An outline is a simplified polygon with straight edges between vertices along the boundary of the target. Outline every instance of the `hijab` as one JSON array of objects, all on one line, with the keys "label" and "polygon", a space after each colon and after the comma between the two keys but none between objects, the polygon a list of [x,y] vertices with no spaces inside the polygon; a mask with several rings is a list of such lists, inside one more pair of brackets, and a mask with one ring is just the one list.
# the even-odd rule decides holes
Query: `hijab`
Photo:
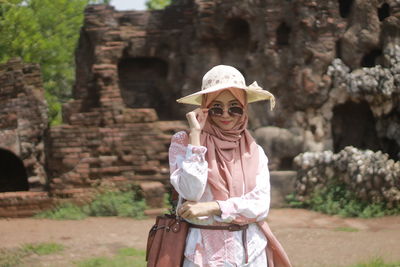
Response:
[{"label": "hijab", "polygon": [[[259,153],[257,144],[247,129],[248,122],[246,94],[244,90],[233,88],[227,88],[240,103],[244,110],[243,114],[231,130],[224,130],[215,125],[207,115],[204,119],[206,120],[200,138],[201,144],[207,148],[206,159],[208,163],[208,181],[215,200],[225,200],[231,197],[239,197],[246,193],[250,192],[256,185],[256,178],[259,162]],[[217,92],[206,94],[203,98],[202,108],[209,108],[210,104],[225,90],[222,90]]]}]

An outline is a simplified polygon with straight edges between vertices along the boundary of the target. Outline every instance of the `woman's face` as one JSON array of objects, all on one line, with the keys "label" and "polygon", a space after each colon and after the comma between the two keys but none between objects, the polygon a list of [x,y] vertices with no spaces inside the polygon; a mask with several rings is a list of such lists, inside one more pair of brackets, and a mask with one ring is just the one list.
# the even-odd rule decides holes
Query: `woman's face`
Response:
[{"label": "woman's face", "polygon": [[223,114],[218,116],[210,114],[211,121],[220,128],[224,130],[231,130],[237,123],[240,119],[241,116],[238,114],[232,114],[228,113],[228,109],[232,107],[238,107],[243,108],[239,101],[235,98],[229,90],[225,90],[214,99],[208,109],[217,108],[223,108]]}]

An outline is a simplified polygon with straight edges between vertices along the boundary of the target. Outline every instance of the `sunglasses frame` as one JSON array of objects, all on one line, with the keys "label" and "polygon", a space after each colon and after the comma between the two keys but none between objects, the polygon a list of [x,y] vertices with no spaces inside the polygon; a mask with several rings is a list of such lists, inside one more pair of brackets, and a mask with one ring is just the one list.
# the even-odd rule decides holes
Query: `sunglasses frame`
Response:
[{"label": "sunglasses frame", "polygon": [[[241,107],[235,106],[233,107],[229,107],[228,110],[228,114],[231,116],[239,116],[239,117],[243,115],[244,111],[245,110]],[[213,107],[208,110],[208,114],[211,116],[215,116],[218,117],[222,116],[225,110],[225,109],[218,107]],[[238,113],[231,110],[233,109],[240,109],[241,111],[241,113]],[[222,110],[222,113],[218,114],[219,113],[214,113],[213,110]]]}]

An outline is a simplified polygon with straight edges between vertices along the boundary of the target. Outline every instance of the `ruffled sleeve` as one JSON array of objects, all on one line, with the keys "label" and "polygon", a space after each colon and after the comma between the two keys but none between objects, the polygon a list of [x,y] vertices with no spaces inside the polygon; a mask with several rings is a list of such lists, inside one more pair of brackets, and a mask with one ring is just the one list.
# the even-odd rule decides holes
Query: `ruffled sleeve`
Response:
[{"label": "ruffled sleeve", "polygon": [[182,131],[175,134],[172,138],[169,150],[170,179],[171,183],[180,196],[189,201],[199,201],[204,192],[207,183],[208,165],[205,159],[205,155],[207,148],[203,146],[194,146],[188,143],[188,136],[186,132]]}]

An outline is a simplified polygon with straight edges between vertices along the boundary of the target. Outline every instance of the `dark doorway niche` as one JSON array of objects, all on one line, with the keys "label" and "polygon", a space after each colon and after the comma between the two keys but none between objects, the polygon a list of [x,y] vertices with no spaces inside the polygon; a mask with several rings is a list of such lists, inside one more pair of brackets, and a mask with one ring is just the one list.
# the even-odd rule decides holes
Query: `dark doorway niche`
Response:
[{"label": "dark doorway niche", "polygon": [[95,49],[89,33],[87,31],[83,30],[80,35],[77,54],[75,57],[76,73],[75,83],[75,87],[73,91],[73,97],[79,99],[83,99],[80,112],[86,112],[93,108],[100,107],[100,96],[99,89],[95,87],[93,82],[89,82],[93,80],[92,69],[94,62],[95,55],[94,54]]},{"label": "dark doorway niche", "polygon": [[347,18],[349,16],[354,0],[338,0],[339,2],[339,8],[340,16],[343,18]]},{"label": "dark doorway niche", "polygon": [[284,157],[280,159],[280,161],[278,169],[281,170],[292,170],[294,169],[293,162],[293,157]]},{"label": "dark doorway niche", "polygon": [[223,31],[219,38],[215,40],[215,44],[219,51],[220,61],[221,64],[231,65],[237,67],[241,66],[244,62],[244,58],[249,51],[252,46],[250,39],[250,27],[247,21],[240,18],[231,18],[225,22],[223,27]]},{"label": "dark doorway niche", "polygon": [[377,124],[377,128],[380,135],[380,144],[383,152],[387,153],[391,159],[398,161],[400,160],[400,144],[397,139],[398,135],[395,129],[394,125],[400,125],[400,112],[394,109],[390,113],[380,118]]},{"label": "dark doorway niche", "polygon": [[382,147],[382,151],[388,154],[390,158],[396,161],[399,161],[400,159],[400,146],[395,140],[386,138],[382,138],[381,141]]},{"label": "dark doorway niche", "polygon": [[361,60],[361,66],[364,67],[373,67],[377,65],[379,57],[382,55],[382,50],[378,49],[373,49],[375,50],[372,50],[368,53],[364,55],[364,56]]},{"label": "dark doorway niche", "polygon": [[281,46],[285,46],[289,45],[289,39],[291,31],[291,28],[284,22],[282,22],[279,26],[276,31],[277,44]]},{"label": "dark doorway niche", "polygon": [[228,48],[236,48],[245,49],[247,50],[250,40],[250,27],[247,21],[244,20],[239,18],[232,18],[227,21],[224,26],[224,45]]},{"label": "dark doorway niche", "polygon": [[170,115],[170,109],[167,98],[169,89],[166,83],[166,80],[168,72],[168,64],[164,61],[157,58],[124,58],[119,62],[118,66],[119,86],[121,91],[121,95],[126,106],[130,108],[155,108],[161,120],[162,119],[168,119]]},{"label": "dark doorway niche", "polygon": [[379,9],[378,7],[378,16],[380,21],[382,21],[386,18],[390,16],[390,6],[386,3],[385,3],[381,5]]},{"label": "dark doorway niche", "polygon": [[380,149],[379,142],[375,127],[375,120],[371,111],[367,103],[363,102],[358,103],[352,102],[347,102],[337,106],[333,110],[332,127],[332,133],[334,150],[335,154],[347,146],[353,146],[362,149],[369,149],[376,151]]},{"label": "dark doorway niche", "polygon": [[28,179],[27,175],[26,170],[21,159],[17,157],[14,153],[4,149],[0,149],[0,192],[28,191],[29,189]]},{"label": "dark doorway niche", "polygon": [[337,40],[335,44],[336,59],[337,58],[343,59],[342,58],[342,51],[341,44],[341,40]]}]

